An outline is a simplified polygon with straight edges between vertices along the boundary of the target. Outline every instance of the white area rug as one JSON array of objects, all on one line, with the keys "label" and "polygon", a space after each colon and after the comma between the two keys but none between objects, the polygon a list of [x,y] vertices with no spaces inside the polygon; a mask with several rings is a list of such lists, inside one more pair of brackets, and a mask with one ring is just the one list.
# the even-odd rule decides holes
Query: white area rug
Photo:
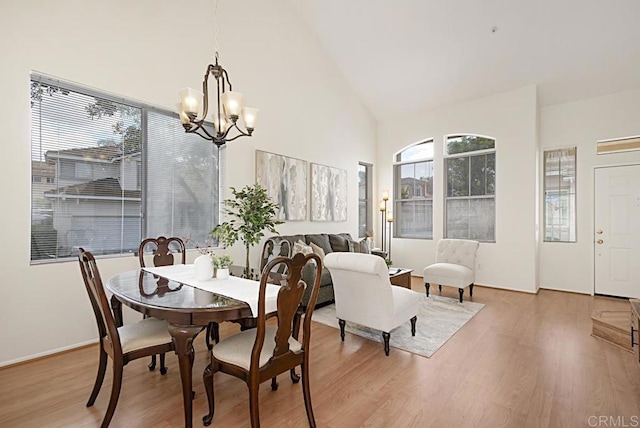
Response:
[{"label": "white area rug", "polygon": [[[461,303],[456,299],[432,295],[428,298],[424,295],[420,305],[416,327],[416,337],[411,336],[411,325],[409,320],[399,327],[391,331],[390,346],[429,358],[461,328],[486,305],[467,301]],[[335,328],[339,329],[338,321],[335,315],[335,304],[319,308],[314,311],[312,320]],[[345,331],[375,341],[382,343],[382,332],[347,321]],[[335,336],[340,340],[339,332]]]}]

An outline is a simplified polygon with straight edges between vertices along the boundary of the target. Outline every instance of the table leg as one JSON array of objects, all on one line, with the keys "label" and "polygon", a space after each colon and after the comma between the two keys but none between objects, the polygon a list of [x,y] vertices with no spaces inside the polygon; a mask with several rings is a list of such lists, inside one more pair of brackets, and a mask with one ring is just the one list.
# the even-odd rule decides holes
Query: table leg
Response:
[{"label": "table leg", "polygon": [[114,319],[117,328],[118,327],[122,327],[123,325],[122,305],[120,301],[114,296],[112,296],[111,299],[111,306]]},{"label": "table leg", "polygon": [[175,351],[178,357],[180,370],[183,394],[183,399],[185,422],[185,428],[192,428],[192,365],[194,357],[193,340],[204,328],[204,326],[176,325],[170,323],[169,330],[175,347]]}]

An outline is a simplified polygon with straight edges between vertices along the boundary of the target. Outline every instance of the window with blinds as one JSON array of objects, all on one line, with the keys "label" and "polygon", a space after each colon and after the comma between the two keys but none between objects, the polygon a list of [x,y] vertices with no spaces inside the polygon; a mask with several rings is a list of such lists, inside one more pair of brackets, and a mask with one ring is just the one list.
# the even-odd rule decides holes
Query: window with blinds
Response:
[{"label": "window with blinds", "polygon": [[31,262],[57,261],[75,257],[80,246],[97,255],[116,255],[136,252],[143,237],[160,235],[186,237],[202,242],[219,219],[219,153],[215,145],[205,143],[197,136],[185,134],[176,114],[33,74],[31,81],[31,170],[32,174],[31,205]]},{"label": "window with blinds", "polygon": [[486,242],[495,242],[495,188],[496,166],[495,140],[491,138],[473,135],[453,135],[446,138],[445,179],[446,186],[445,199],[445,238],[471,239]]},{"label": "window with blinds", "polygon": [[372,173],[373,165],[361,162],[358,164],[358,201],[359,205],[358,212],[358,236],[361,238],[367,236],[372,236],[373,232],[372,219],[372,201],[371,197],[372,191]]},{"label": "window with blinds", "polygon": [[405,238],[433,239],[433,140],[429,139],[406,148],[395,155],[394,170],[394,198],[395,210],[394,237]]},{"label": "window with blinds", "polygon": [[544,242],[576,242],[576,147],[545,151],[544,152]]}]

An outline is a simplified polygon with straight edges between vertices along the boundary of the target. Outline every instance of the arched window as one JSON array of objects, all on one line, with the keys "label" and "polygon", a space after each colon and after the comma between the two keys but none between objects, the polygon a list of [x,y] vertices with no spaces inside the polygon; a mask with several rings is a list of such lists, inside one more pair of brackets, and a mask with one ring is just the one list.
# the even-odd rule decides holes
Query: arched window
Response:
[{"label": "arched window", "polygon": [[433,239],[433,139],[429,139],[410,146],[397,153],[395,157],[394,168],[394,198],[395,208],[394,237],[410,238]]},{"label": "arched window", "polygon": [[485,136],[457,134],[446,136],[445,179],[446,186],[445,199],[445,238],[473,239],[480,241],[495,242],[495,192],[496,160],[495,139]]}]

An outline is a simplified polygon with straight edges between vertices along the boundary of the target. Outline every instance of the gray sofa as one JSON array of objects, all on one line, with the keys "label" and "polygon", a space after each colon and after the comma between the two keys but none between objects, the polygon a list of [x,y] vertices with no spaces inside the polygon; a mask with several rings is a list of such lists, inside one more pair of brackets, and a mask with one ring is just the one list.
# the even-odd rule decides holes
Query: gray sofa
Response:
[{"label": "gray sofa", "polygon": [[[300,240],[308,244],[313,243],[323,249],[325,255],[332,252],[347,252],[350,250],[349,241],[353,239],[349,233],[342,233],[338,234],[315,234],[280,236],[275,236],[266,240],[264,244],[260,261],[260,271],[262,271],[265,265],[276,255],[291,257],[294,243]],[[322,271],[319,291],[316,306],[329,303],[334,300],[334,294],[331,276],[328,270],[323,267]],[[313,266],[307,265],[303,271],[303,279],[307,284],[311,284],[315,279]],[[311,287],[307,287],[301,303],[305,306],[309,300]]]}]

